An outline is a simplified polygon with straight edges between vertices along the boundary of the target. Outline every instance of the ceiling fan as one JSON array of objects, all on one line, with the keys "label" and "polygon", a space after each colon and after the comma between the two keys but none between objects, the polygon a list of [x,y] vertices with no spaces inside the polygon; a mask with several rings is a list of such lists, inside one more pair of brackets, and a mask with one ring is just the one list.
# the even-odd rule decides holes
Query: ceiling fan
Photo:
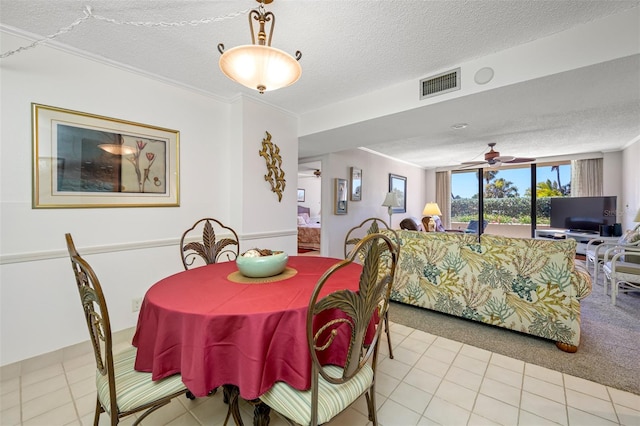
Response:
[{"label": "ceiling fan", "polygon": [[308,169],[313,171],[312,173],[308,173],[300,172],[297,174],[301,177],[308,177],[315,176],[316,178],[320,178],[321,176],[321,171],[318,169]]},{"label": "ceiling fan", "polygon": [[493,143],[488,143],[490,150],[484,154],[484,161],[476,161],[464,162],[461,164],[467,168],[469,168],[476,166],[480,166],[487,163],[490,167],[498,167],[505,163],[523,163],[528,162],[535,161],[535,158],[518,157],[510,156],[501,156],[499,152],[494,150],[495,142],[491,142]]}]

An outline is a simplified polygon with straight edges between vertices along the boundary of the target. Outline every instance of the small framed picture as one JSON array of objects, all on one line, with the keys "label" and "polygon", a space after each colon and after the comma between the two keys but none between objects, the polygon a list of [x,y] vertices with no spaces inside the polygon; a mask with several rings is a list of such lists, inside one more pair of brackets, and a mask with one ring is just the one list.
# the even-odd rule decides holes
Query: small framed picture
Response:
[{"label": "small framed picture", "polygon": [[350,201],[361,201],[362,191],[362,170],[356,167],[351,167],[351,182]]},{"label": "small framed picture", "polygon": [[305,189],[297,189],[297,201],[300,202],[304,202],[305,200]]},{"label": "small framed picture", "polygon": [[394,192],[397,196],[399,207],[393,208],[393,213],[406,213],[406,200],[407,182],[407,178],[405,177],[393,174],[389,174],[389,192]]},{"label": "small framed picture", "polygon": [[342,215],[347,214],[347,203],[348,183],[346,179],[335,178],[335,189],[334,212],[337,215]]}]

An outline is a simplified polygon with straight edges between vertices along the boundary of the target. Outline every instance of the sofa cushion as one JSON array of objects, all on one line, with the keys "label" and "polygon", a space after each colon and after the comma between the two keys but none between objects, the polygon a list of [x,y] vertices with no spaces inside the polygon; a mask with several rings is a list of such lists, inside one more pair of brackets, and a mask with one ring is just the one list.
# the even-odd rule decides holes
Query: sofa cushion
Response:
[{"label": "sofa cushion", "polygon": [[527,333],[577,346],[579,342],[580,310],[579,299],[591,293],[590,278],[580,269],[576,269],[574,262],[576,240],[551,241],[482,235],[479,243],[477,235],[452,233],[424,233],[413,231],[398,231],[401,244],[400,255],[391,296],[393,300]]}]

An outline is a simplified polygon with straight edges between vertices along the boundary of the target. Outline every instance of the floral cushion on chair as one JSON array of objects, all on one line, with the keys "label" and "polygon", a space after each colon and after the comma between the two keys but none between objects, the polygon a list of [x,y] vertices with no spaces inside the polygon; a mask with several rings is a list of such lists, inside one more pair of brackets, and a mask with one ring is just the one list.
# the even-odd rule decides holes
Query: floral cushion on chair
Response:
[{"label": "floral cushion on chair", "polygon": [[640,241],[640,229],[636,230],[627,230],[620,238],[619,243],[622,244],[633,244],[639,241]]},{"label": "floral cushion on chair", "polygon": [[[627,230],[620,239],[624,239],[624,244],[636,245],[640,246],[640,228],[637,228],[633,230]],[[629,256],[625,258],[625,262],[636,263],[640,264],[640,257],[636,256]]]}]

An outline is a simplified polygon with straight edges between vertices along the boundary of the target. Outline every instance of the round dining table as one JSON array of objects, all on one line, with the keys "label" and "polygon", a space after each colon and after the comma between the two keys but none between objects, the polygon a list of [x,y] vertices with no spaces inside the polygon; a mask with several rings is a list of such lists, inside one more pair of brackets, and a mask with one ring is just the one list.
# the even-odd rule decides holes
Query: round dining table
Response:
[{"label": "round dining table", "polygon": [[[322,274],[341,259],[321,257],[290,256],[285,271],[280,275],[263,279],[242,277],[234,262],[223,262],[187,270],[165,278],[150,287],[143,300],[133,341],[137,349],[135,367],[137,371],[151,372],[154,381],[178,373],[191,393],[198,398],[223,385],[237,385],[241,397],[247,400],[255,399],[271,388],[276,381],[283,381],[300,390],[310,388],[311,363],[306,334],[306,314],[312,291]],[[357,290],[362,267],[354,263],[339,270],[327,281],[320,296],[342,289]],[[337,348],[326,355],[324,362],[343,366],[350,333],[340,333],[343,343],[337,342]]]}]

